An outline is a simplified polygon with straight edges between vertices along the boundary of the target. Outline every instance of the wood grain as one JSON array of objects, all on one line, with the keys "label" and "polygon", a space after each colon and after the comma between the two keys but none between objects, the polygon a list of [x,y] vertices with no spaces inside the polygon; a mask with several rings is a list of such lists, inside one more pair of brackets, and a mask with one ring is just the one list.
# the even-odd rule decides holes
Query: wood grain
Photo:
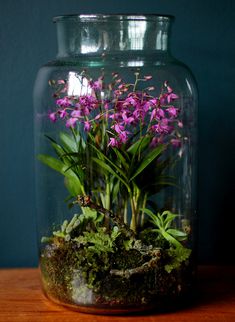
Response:
[{"label": "wood grain", "polygon": [[91,315],[75,312],[50,302],[46,299],[41,290],[39,272],[37,269],[4,269],[0,270],[0,322],[58,322],[69,322],[73,321],[84,322],[123,322],[173,322],[196,322],[200,321],[227,322],[235,322],[235,267],[211,267],[208,266],[199,268],[198,281],[198,300],[191,307],[171,313],[161,314],[153,313],[144,315],[122,316],[105,316]]}]

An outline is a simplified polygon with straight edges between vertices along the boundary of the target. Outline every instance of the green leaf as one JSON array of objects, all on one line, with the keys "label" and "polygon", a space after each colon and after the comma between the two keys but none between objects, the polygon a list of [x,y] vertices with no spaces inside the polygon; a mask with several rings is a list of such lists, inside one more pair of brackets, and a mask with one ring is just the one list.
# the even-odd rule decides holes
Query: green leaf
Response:
[{"label": "green leaf", "polygon": [[64,176],[65,176],[65,185],[69,192],[74,196],[80,194],[83,190],[82,184],[81,183],[79,179],[76,175],[72,170],[68,170],[67,166],[63,162],[48,155],[44,155],[40,154],[39,156],[38,154],[38,159],[43,163],[51,168],[56,171],[60,173]]},{"label": "green leaf", "polygon": [[141,209],[139,210],[144,211],[147,215],[151,217],[152,221],[152,223],[153,223],[158,227],[160,228],[161,226],[161,222],[158,217],[159,216],[157,216],[150,210],[146,208],[145,209]]},{"label": "green leaf", "polygon": [[48,155],[44,155],[40,154],[37,158],[43,163],[45,164],[56,171],[60,172],[61,174],[65,175],[65,170],[66,172],[67,167],[63,162],[53,157]]},{"label": "green leaf", "polygon": [[60,134],[60,139],[65,149],[69,152],[77,152],[78,149],[77,144],[73,136],[70,136],[69,134],[62,132]]},{"label": "green leaf", "polygon": [[120,176],[121,174],[125,180],[128,181],[127,177],[123,170],[120,168],[107,157],[106,157],[104,153],[103,153],[93,145],[91,143],[90,145],[97,153],[99,157],[100,155],[100,158],[98,159],[105,160],[109,163],[111,169],[111,165],[113,167],[112,169],[115,174],[116,172],[115,173],[114,169],[118,172],[119,172]]},{"label": "green leaf", "polygon": [[125,169],[127,171],[129,170],[130,164],[130,160],[128,156],[129,155],[123,155],[125,154],[120,152],[122,151],[120,151],[116,148],[112,148],[115,153],[117,157],[120,161],[122,165]]},{"label": "green leaf", "polygon": [[79,181],[78,177],[68,176],[65,177],[65,182],[64,182],[67,189],[70,193],[72,196],[76,196],[82,194],[84,194],[84,189],[82,185],[81,184],[80,179]]},{"label": "green leaf", "polygon": [[162,213],[162,217],[166,217],[164,219],[164,226],[165,230],[169,227],[172,221],[177,217],[179,216],[176,214],[174,214],[169,211],[165,211]]},{"label": "green leaf", "polygon": [[115,201],[120,191],[120,181],[118,180],[114,185],[112,191],[112,196],[113,202]]},{"label": "green leaf", "polygon": [[182,238],[186,239],[187,238],[187,234],[185,232],[175,229],[168,229],[167,232],[168,233],[172,235],[173,236],[178,237],[176,238],[180,237],[182,241]]},{"label": "green leaf", "polygon": [[161,233],[162,235],[165,239],[176,247],[183,247],[181,243],[167,232],[166,231],[161,229]]},{"label": "green leaf", "polygon": [[138,168],[135,172],[135,174],[131,177],[130,181],[131,181],[141,173],[150,163],[158,157],[165,148],[165,146],[164,145],[160,145],[157,147],[149,153],[148,153],[147,157],[146,155]]},{"label": "green leaf", "polygon": [[51,142],[51,144],[59,158],[62,158],[65,153],[64,149],[58,144],[54,142]]},{"label": "green leaf", "polygon": [[130,192],[130,188],[127,182],[116,172],[104,161],[94,157],[95,158],[92,158],[94,162],[95,162],[99,165],[104,169],[106,170],[113,175],[123,183],[126,187],[129,192]]},{"label": "green leaf", "polygon": [[139,139],[134,143],[127,149],[127,152],[133,155],[134,155],[139,151],[141,152],[148,144],[149,146],[150,138],[149,136],[144,136],[146,137],[142,137]]}]

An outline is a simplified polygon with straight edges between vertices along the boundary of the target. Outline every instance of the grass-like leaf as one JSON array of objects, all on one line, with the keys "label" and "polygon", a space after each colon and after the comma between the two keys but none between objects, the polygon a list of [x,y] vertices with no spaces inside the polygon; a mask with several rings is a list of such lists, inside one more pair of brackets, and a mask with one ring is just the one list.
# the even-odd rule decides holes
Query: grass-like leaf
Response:
[{"label": "grass-like leaf", "polygon": [[95,162],[102,168],[106,170],[111,174],[113,175],[123,183],[126,187],[128,191],[129,192],[130,192],[130,188],[128,184],[114,169],[108,164],[103,160],[101,160],[97,158],[94,157],[93,160]]},{"label": "grass-like leaf", "polygon": [[142,137],[139,139],[128,148],[127,151],[129,154],[134,155],[138,152],[140,151],[141,152],[145,147],[149,145],[150,139],[150,137],[148,136],[144,136],[146,137]]},{"label": "grass-like leaf", "polygon": [[78,147],[74,139],[75,138],[70,135],[64,132],[61,132],[60,135],[60,139],[64,148],[68,151],[66,152],[77,152],[78,148]]},{"label": "grass-like leaf", "polygon": [[48,155],[44,155],[40,154],[39,156],[38,154],[38,159],[43,163],[48,166],[52,169],[62,174],[66,178],[65,183],[66,186],[70,193],[74,196],[81,193],[82,189],[82,185],[79,179],[75,173],[70,169],[68,170],[66,165],[61,161],[55,158]]},{"label": "grass-like leaf", "polygon": [[165,148],[165,146],[164,145],[160,145],[146,155],[142,161],[140,165],[135,171],[134,175],[131,177],[130,181],[131,181],[139,175],[148,165],[160,155]]},{"label": "grass-like leaf", "polygon": [[93,145],[90,144],[91,147],[96,151],[98,156],[100,156],[100,158],[98,159],[104,160],[108,161],[107,162],[110,166],[114,172],[115,173],[117,173],[113,170],[115,169],[126,181],[128,180],[126,175],[123,170],[110,160],[106,155]]}]

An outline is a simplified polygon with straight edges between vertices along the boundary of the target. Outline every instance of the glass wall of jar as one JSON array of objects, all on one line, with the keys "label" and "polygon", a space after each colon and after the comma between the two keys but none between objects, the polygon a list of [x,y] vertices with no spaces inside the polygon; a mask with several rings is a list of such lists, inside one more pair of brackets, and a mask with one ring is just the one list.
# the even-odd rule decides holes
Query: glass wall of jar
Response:
[{"label": "glass wall of jar", "polygon": [[54,18],[58,34],[58,54],[55,60],[44,65],[38,73],[34,92],[35,114],[35,138],[38,231],[39,238],[40,265],[44,291],[49,298],[57,302],[85,312],[106,313],[122,313],[149,309],[155,307],[160,309],[178,305],[179,301],[184,301],[192,291],[195,265],[196,174],[196,154],[197,92],[194,79],[188,68],[172,56],[169,47],[170,26],[173,18],[169,16],[147,15],[68,15]]}]

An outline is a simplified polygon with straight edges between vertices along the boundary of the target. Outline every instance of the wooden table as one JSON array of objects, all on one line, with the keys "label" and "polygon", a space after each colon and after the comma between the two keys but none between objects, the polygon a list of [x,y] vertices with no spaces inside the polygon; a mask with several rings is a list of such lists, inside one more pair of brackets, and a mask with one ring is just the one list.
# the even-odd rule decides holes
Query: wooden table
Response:
[{"label": "wooden table", "polygon": [[235,267],[203,266],[199,268],[198,281],[199,297],[197,302],[191,307],[173,313],[161,314],[153,313],[144,315],[128,316],[105,316],[91,315],[74,312],[50,302],[43,295],[40,288],[39,271],[36,269],[4,269],[0,270],[0,322],[13,322],[17,321],[24,322],[53,322],[69,322],[73,321],[84,322],[114,322],[118,321],[125,322],[164,322],[187,322],[207,321],[220,322],[235,322]]}]

